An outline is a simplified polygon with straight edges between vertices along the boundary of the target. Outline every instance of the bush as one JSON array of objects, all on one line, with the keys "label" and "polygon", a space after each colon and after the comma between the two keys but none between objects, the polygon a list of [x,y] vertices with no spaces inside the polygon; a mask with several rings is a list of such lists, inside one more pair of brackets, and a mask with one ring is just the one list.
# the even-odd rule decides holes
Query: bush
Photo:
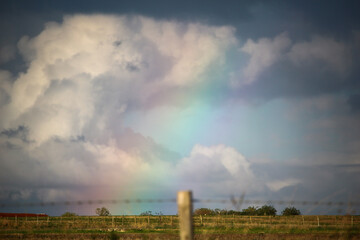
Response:
[{"label": "bush", "polygon": [[269,205],[265,205],[261,207],[262,208],[257,209],[257,215],[262,216],[275,216],[277,211],[273,206]]},{"label": "bush", "polygon": [[288,207],[286,208],[282,211],[282,215],[285,216],[300,215],[301,215],[301,214],[300,210],[299,210],[294,207]]},{"label": "bush", "polygon": [[244,215],[250,215],[254,216],[259,214],[257,214],[258,208],[254,206],[250,206],[246,209],[243,209],[241,214]]},{"label": "bush", "polygon": [[76,213],[68,212],[65,213],[60,216],[63,217],[73,217],[78,216]]},{"label": "bush", "polygon": [[216,209],[214,210],[206,208],[201,208],[197,209],[194,211],[194,215],[218,215],[216,214],[223,215],[238,215],[259,216],[275,216],[277,212],[277,211],[273,206],[269,205],[263,205],[262,207],[250,206],[248,208],[244,209],[241,211],[230,210],[222,209],[224,210]]},{"label": "bush", "polygon": [[107,208],[103,207],[101,208],[97,208],[95,212],[96,212],[97,215],[102,216],[109,216],[110,214],[109,210]]},{"label": "bush", "polygon": [[119,236],[113,231],[111,231],[109,237],[110,240],[118,240],[119,238]]},{"label": "bush", "polygon": [[146,211],[144,212],[143,212],[139,215],[142,216],[153,216],[152,211]]},{"label": "bush", "polygon": [[194,215],[214,215],[216,214],[214,210],[206,208],[198,208],[200,209],[196,209],[194,212]]}]

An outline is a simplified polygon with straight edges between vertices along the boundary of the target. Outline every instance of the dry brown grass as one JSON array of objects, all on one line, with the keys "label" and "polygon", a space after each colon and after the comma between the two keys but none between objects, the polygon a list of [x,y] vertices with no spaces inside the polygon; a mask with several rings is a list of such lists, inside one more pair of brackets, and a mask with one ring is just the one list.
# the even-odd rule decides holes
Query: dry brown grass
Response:
[{"label": "dry brown grass", "polygon": [[[83,217],[63,218],[59,217],[41,218],[4,218],[0,219],[0,239],[178,239],[178,218],[175,216],[154,216],[150,217],[144,216],[119,216],[113,217]],[[360,239],[360,216],[319,216],[319,222],[317,216],[297,216],[289,217],[277,216],[273,217],[259,216],[209,216],[203,217],[195,216],[194,220],[196,239]]]}]

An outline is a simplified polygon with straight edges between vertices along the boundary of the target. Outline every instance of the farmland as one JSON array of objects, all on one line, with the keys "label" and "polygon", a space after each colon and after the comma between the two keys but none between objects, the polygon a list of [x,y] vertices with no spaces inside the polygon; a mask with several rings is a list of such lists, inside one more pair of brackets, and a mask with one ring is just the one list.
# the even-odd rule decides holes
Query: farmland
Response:
[{"label": "farmland", "polygon": [[[179,227],[178,228],[179,220],[177,216],[109,216],[105,217],[93,216],[55,217],[47,216],[49,217],[6,217],[0,218],[0,239],[178,239]],[[314,239],[360,239],[360,216],[255,216],[218,215],[214,216],[194,216],[195,235],[195,239]]]}]

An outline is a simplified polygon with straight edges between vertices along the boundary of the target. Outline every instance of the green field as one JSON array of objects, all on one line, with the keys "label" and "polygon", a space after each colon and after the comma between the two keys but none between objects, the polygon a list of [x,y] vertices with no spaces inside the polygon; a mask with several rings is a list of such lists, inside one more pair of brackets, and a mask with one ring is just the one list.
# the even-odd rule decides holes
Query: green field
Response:
[{"label": "green field", "polygon": [[[0,239],[179,239],[178,216],[109,216],[105,217],[89,216],[77,216],[68,218],[62,217],[24,218],[0,218]],[[360,239],[360,216],[236,216],[194,216],[195,234],[195,239]]]}]

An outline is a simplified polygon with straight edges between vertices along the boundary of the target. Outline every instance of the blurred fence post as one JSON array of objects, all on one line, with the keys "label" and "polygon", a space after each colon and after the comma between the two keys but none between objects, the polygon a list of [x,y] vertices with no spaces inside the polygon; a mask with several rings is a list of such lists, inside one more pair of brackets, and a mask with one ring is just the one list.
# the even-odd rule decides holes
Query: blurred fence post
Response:
[{"label": "blurred fence post", "polygon": [[320,223],[319,216],[317,216],[317,226],[320,227]]},{"label": "blurred fence post", "polygon": [[177,195],[178,213],[179,217],[180,235],[180,239],[183,240],[192,240],[193,238],[193,223],[192,214],[193,210],[192,205],[192,192],[190,191],[179,191]]}]

